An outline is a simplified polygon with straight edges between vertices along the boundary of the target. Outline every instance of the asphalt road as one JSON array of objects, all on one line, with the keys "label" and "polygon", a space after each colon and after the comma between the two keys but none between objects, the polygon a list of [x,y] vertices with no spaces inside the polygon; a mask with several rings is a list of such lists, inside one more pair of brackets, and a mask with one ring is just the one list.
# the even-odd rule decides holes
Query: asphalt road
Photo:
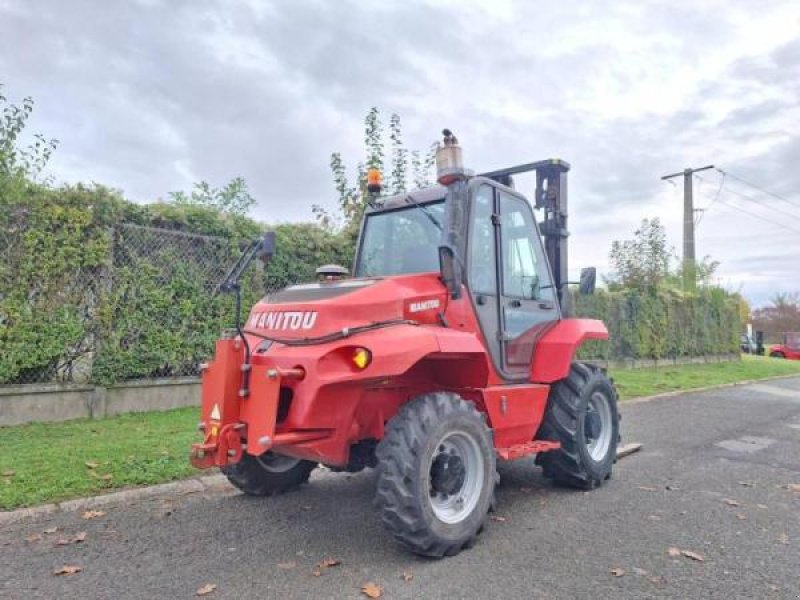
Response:
[{"label": "asphalt road", "polygon": [[[0,534],[0,598],[191,598],[207,582],[218,586],[206,598],[362,598],[360,588],[366,581],[380,585],[386,598],[800,598],[800,493],[786,486],[800,483],[800,377],[623,405],[623,440],[644,442],[644,450],[619,462],[610,483],[590,493],[557,489],[544,480],[531,460],[502,465],[497,514],[474,547],[456,557],[435,561],[406,555],[384,532],[371,502],[375,477],[369,472],[351,476],[319,472],[303,490],[273,499],[251,499],[228,491],[151,499],[127,507],[109,508],[105,516],[86,522],[79,513],[61,513],[4,527]],[[71,536],[86,530],[86,541],[57,547],[57,539]],[[67,577],[51,574],[62,565],[80,565],[83,571]],[[315,575],[315,566],[328,556],[342,562]],[[671,547],[700,554],[704,561],[668,554]],[[57,526],[57,533],[42,533]]]}]

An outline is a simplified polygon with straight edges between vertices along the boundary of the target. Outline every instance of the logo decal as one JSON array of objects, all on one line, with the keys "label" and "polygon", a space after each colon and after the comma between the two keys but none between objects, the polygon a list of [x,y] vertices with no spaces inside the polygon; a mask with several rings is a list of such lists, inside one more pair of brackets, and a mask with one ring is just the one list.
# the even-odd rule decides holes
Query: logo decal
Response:
[{"label": "logo decal", "polygon": [[215,402],[215,404],[213,407],[211,412],[210,419],[213,420],[219,421],[221,418],[220,411],[218,406]]},{"label": "logo decal", "polygon": [[440,307],[440,303],[439,299],[432,299],[418,302],[414,302],[409,305],[409,312],[414,313],[423,311],[428,310],[436,309]]},{"label": "logo decal", "polygon": [[275,312],[270,311],[268,312],[254,313],[249,320],[249,325],[254,328],[277,330],[289,330],[310,329],[314,326],[317,316],[317,311],[309,311],[305,312],[297,311]]}]

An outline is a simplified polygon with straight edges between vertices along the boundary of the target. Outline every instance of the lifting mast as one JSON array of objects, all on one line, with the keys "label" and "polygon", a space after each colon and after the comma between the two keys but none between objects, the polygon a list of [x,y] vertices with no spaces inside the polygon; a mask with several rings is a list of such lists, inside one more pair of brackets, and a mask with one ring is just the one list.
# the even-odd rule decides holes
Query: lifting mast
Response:
[{"label": "lifting mast", "polygon": [[567,225],[568,194],[567,173],[570,168],[569,163],[560,159],[551,159],[483,173],[479,175],[488,178],[508,187],[514,188],[513,175],[536,171],[535,209],[544,209],[544,219],[539,223],[540,231],[544,239],[545,250],[551,269],[562,313],[566,315],[570,314],[568,287],[568,248],[567,239],[569,235]]}]

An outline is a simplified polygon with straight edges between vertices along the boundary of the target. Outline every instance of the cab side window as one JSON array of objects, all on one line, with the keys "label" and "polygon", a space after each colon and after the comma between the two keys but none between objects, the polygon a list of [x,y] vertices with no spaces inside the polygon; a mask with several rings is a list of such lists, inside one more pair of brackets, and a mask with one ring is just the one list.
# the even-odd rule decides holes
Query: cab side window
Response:
[{"label": "cab side window", "polygon": [[493,295],[497,294],[494,230],[492,219],[494,208],[493,191],[491,187],[484,185],[476,192],[473,205],[473,213],[471,221],[470,266],[469,278],[473,292],[479,294]]},{"label": "cab side window", "polygon": [[503,295],[510,297],[531,300],[554,301],[554,292],[540,242],[537,235],[532,211],[525,201],[513,196],[500,192],[500,209],[502,228],[503,260]]}]

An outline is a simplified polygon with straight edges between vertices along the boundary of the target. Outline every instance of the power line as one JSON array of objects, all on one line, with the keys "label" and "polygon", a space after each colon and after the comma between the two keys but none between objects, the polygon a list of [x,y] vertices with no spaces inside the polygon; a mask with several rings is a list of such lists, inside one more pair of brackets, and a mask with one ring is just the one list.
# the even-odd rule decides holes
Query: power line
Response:
[{"label": "power line", "polygon": [[720,198],[719,202],[729,207],[742,212],[751,216],[759,219],[771,224],[782,228],[792,232],[800,234],[800,230],[791,227],[782,223],[777,222],[745,209],[721,199]]},{"label": "power line", "polygon": [[[752,196],[727,187],[723,190],[738,196],[769,210],[772,210],[784,217],[788,217],[794,219],[800,219],[800,216],[786,211],[769,204],[767,204]],[[726,175],[734,177],[730,174],[718,169],[723,176],[721,183],[716,196],[718,198],[724,186],[724,179]],[[705,180],[699,176],[695,175],[699,180],[705,182]],[[705,210],[709,209],[710,205]]]},{"label": "power line", "polygon": [[795,207],[800,207],[800,203],[791,200],[781,195],[754,184],[738,176],[718,168],[715,169],[724,175],[726,174],[732,178],[761,192],[783,201]]},{"label": "power line", "polygon": [[[701,213],[699,218],[696,224],[699,225],[705,215],[706,211],[708,211],[714,203],[718,200],[724,185],[726,175],[723,171],[718,188],[714,196],[711,201],[705,208],[699,209]],[[695,176],[701,181],[705,181],[703,178],[695,174]]]},{"label": "power line", "polygon": [[774,207],[768,204],[761,202],[756,198],[732,189],[726,188],[727,192],[738,196],[756,204],[760,206],[774,211],[782,216],[788,217],[794,219],[800,219],[800,216],[791,213]]}]

